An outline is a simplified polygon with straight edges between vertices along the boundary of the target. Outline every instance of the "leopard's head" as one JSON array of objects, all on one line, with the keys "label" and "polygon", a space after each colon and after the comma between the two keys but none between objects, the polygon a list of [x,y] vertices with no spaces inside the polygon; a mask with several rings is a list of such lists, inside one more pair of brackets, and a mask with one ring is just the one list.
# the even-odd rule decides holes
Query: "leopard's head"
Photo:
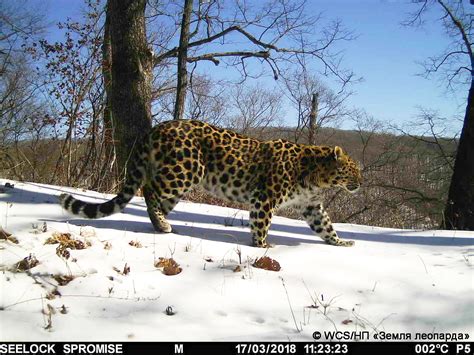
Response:
[{"label": "leopard's head", "polygon": [[319,173],[317,185],[320,187],[330,188],[328,187],[340,187],[352,193],[356,192],[360,187],[362,180],[359,164],[343,151],[341,147],[337,146],[331,150],[329,155],[325,157],[322,165],[322,169]]}]

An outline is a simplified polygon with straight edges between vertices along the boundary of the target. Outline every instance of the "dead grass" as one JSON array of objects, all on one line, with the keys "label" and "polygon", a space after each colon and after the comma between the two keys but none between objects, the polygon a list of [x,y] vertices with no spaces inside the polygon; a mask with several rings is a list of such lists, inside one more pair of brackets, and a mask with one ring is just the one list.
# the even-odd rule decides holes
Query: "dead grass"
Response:
[{"label": "dead grass", "polygon": [[58,283],[59,286],[64,286],[66,285],[73,280],[74,280],[75,277],[71,275],[64,275],[58,274],[52,276],[54,280]]},{"label": "dead grass", "polygon": [[10,233],[6,231],[1,227],[0,228],[0,240],[3,240],[11,242],[15,244],[18,244],[19,242],[17,238],[16,238]]},{"label": "dead grass", "polygon": [[13,272],[24,272],[33,268],[39,264],[40,263],[36,257],[32,254],[30,254],[30,255],[26,257],[13,265]]},{"label": "dead grass", "polygon": [[133,240],[128,243],[128,244],[133,247],[138,248],[142,248],[142,244],[138,241],[137,240]]},{"label": "dead grass", "polygon": [[91,243],[88,241],[83,242],[83,241],[73,238],[70,233],[64,233],[54,232],[52,236],[45,241],[45,245],[50,244],[59,244],[56,249],[56,253],[60,258],[69,259],[70,257],[70,253],[69,249],[76,250],[80,250],[85,249],[91,246]]},{"label": "dead grass", "polygon": [[70,233],[64,233],[54,232],[52,236],[48,238],[45,242],[45,244],[59,244],[63,248],[67,248],[77,250],[85,249],[91,246],[91,243],[87,241],[84,242],[79,240],[72,237]]}]

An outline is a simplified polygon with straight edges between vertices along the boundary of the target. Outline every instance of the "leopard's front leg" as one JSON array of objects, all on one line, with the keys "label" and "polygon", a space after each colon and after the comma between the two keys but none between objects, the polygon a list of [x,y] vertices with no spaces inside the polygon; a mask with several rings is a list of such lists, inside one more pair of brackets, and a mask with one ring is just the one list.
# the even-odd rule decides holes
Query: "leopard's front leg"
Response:
[{"label": "leopard's front leg", "polygon": [[250,227],[253,239],[253,245],[257,247],[266,248],[270,247],[266,240],[270,226],[273,210],[273,208],[267,194],[263,193],[257,193],[251,201],[250,216]]},{"label": "leopard's front leg", "polygon": [[354,246],[354,241],[340,239],[333,227],[330,219],[322,204],[317,204],[315,205],[308,205],[304,210],[303,215],[306,221],[312,230],[321,238],[327,243],[332,245],[341,246]]}]

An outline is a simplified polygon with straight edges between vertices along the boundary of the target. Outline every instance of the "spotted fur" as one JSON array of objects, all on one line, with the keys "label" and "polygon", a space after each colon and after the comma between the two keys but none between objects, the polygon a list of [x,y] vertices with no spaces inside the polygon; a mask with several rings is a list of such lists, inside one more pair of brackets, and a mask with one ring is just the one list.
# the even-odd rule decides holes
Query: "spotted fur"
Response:
[{"label": "spotted fur", "polygon": [[101,218],[123,210],[139,188],[143,188],[148,213],[155,230],[162,232],[173,231],[166,217],[186,192],[196,185],[200,185],[213,194],[226,199],[250,204],[250,225],[254,246],[267,247],[267,237],[273,213],[279,207],[291,205],[299,209],[312,230],[327,243],[334,245],[351,246],[353,242],[340,239],[318,197],[318,190],[322,188],[341,187],[351,192],[357,191],[362,181],[358,165],[338,147],[302,145],[283,140],[261,141],[240,135],[230,130],[218,128],[203,122],[191,120],[166,121],[157,125],[136,149],[135,155],[130,164],[124,186],[119,194],[111,200],[101,204],[87,203],[65,194],[60,196],[61,205],[70,213],[88,218]]}]

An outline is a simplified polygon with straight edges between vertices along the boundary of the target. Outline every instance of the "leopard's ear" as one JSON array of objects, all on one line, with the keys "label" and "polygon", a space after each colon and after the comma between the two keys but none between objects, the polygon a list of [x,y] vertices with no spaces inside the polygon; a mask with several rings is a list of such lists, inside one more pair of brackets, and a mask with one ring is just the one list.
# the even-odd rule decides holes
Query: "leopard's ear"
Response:
[{"label": "leopard's ear", "polygon": [[344,153],[341,147],[337,146],[335,146],[334,151],[334,156],[335,160],[340,160],[341,158],[344,154]]}]

